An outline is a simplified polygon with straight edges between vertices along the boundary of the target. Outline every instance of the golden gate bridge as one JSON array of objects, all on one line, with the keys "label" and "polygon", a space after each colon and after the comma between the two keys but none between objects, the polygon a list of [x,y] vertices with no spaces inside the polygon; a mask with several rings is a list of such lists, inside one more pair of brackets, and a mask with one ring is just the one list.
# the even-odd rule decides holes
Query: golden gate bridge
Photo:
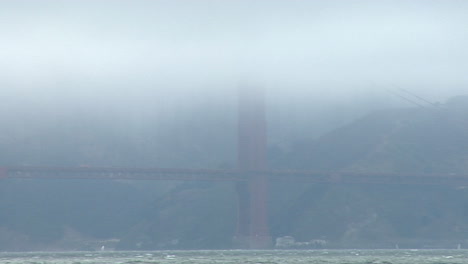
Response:
[{"label": "golden gate bridge", "polygon": [[238,206],[237,232],[234,236],[234,241],[237,246],[243,248],[267,248],[271,246],[272,239],[269,233],[267,199],[268,198],[268,181],[302,181],[314,183],[351,184],[399,184],[468,186],[468,175],[449,173],[399,173],[377,172],[325,171],[273,170],[267,168],[266,153],[267,140],[264,96],[262,90],[250,87],[241,89],[239,94],[238,133],[238,165],[236,169],[195,169],[173,168],[129,168],[107,167],[60,167],[38,166],[8,166],[0,167],[0,179],[87,179],[110,180],[160,180],[183,181],[230,181],[235,182],[237,192]]}]

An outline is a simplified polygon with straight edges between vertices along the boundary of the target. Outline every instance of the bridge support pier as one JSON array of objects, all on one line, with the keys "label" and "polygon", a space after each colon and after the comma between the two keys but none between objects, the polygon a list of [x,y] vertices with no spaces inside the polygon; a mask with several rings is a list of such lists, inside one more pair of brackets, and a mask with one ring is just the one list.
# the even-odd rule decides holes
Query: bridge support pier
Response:
[{"label": "bridge support pier", "polygon": [[266,178],[259,177],[248,183],[246,182],[237,183],[238,207],[237,234],[233,239],[233,244],[235,248],[250,249],[266,249],[272,247],[272,239],[269,233],[268,223],[267,196],[267,191]]},{"label": "bridge support pier", "polygon": [[267,191],[267,183],[266,175],[255,175],[250,184],[250,249],[264,249],[272,247],[272,239],[269,233],[268,220],[268,214],[267,199],[268,195]]}]

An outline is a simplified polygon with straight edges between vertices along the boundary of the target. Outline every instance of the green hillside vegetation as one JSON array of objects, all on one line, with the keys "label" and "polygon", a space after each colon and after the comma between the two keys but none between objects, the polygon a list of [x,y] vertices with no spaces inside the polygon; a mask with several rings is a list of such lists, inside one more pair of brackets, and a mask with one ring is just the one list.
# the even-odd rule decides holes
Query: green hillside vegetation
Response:
[{"label": "green hillside vegetation", "polygon": [[[387,247],[398,244],[410,247],[434,246],[453,246],[455,242],[462,243],[468,238],[468,226],[465,221],[468,216],[468,193],[465,186],[453,187],[444,186],[362,185],[347,186],[335,185],[311,185],[301,196],[290,202],[291,218],[282,217],[277,229],[272,230],[279,235],[288,234],[305,241],[315,238],[326,238],[344,247],[368,246]],[[294,167],[298,169],[369,172],[394,172],[468,174],[468,138],[465,133],[468,129],[468,96],[450,99],[446,104],[437,107],[415,108],[385,111],[374,113],[325,135],[315,142],[299,145],[287,153],[283,153],[278,168]],[[288,212],[288,209],[278,209],[278,212]]]}]

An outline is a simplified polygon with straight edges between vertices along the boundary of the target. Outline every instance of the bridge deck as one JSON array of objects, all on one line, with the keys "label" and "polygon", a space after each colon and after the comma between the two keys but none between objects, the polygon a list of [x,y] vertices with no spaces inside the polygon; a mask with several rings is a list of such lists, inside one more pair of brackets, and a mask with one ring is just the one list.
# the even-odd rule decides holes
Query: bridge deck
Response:
[{"label": "bridge deck", "polygon": [[127,168],[105,167],[43,167],[15,166],[13,167],[0,167],[0,178],[25,179],[100,179],[115,180],[119,179],[130,180],[169,180],[192,181],[247,181],[254,175],[262,174],[267,176],[269,180],[305,181],[319,183],[342,183],[351,184],[358,183],[381,184],[405,184],[428,185],[468,185],[468,175],[445,173],[430,174],[426,173],[399,173],[365,172],[328,172],[308,171],[286,170],[270,170],[252,171],[230,170],[198,169],[160,168]]}]

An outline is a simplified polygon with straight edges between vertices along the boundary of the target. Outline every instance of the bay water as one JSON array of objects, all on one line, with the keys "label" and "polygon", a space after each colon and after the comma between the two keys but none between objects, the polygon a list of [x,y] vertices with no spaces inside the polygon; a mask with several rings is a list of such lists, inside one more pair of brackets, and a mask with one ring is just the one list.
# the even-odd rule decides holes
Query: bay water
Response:
[{"label": "bay water", "polygon": [[199,264],[217,263],[238,264],[270,264],[283,263],[287,264],[300,263],[355,264],[427,264],[441,264],[468,263],[468,250],[407,250],[402,249],[398,250],[260,250],[219,250],[169,251],[111,251],[89,252],[0,252],[0,263],[17,264],[115,264],[136,264],[157,263],[186,264],[190,263]]}]

